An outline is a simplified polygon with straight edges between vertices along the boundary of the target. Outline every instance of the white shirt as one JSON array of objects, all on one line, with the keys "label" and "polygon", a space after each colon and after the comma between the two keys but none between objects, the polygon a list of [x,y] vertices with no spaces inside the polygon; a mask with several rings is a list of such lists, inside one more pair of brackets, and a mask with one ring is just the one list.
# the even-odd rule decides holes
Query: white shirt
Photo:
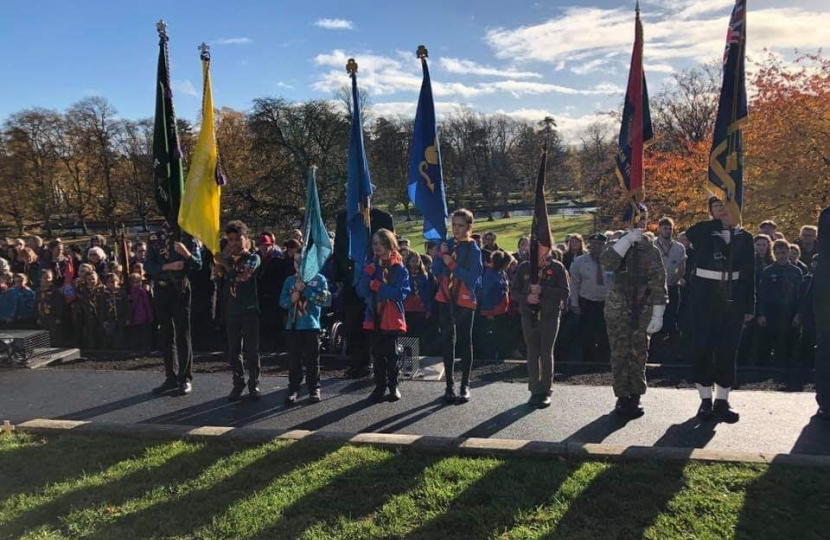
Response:
[{"label": "white shirt", "polygon": [[574,259],[570,269],[570,301],[572,306],[578,306],[579,297],[596,302],[604,302],[613,282],[613,272],[603,269],[603,284],[599,285],[596,280],[598,260],[594,260],[588,252]]}]

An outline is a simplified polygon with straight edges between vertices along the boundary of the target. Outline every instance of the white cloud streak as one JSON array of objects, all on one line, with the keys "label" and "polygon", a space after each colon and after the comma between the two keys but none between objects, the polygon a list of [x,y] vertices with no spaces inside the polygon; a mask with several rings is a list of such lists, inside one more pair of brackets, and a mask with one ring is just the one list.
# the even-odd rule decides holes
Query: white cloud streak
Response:
[{"label": "white cloud streak", "polygon": [[444,70],[450,73],[462,75],[490,76],[501,77],[505,77],[517,79],[530,78],[543,78],[540,73],[528,71],[520,71],[513,68],[500,69],[482,65],[471,60],[454,58],[446,58],[442,57],[438,61],[439,66]]},{"label": "white cloud streak", "polygon": [[252,38],[248,37],[233,37],[231,38],[223,38],[217,39],[212,41],[211,44],[216,45],[222,46],[233,45],[245,45],[249,44],[253,42]]},{"label": "white cloud streak", "polygon": [[197,98],[200,97],[191,81],[187,79],[181,80],[171,80],[171,89],[175,92],[179,94],[189,95]]},{"label": "white cloud streak", "polygon": [[325,29],[332,30],[353,30],[354,26],[353,22],[349,20],[336,18],[322,18],[315,21],[314,26]]}]

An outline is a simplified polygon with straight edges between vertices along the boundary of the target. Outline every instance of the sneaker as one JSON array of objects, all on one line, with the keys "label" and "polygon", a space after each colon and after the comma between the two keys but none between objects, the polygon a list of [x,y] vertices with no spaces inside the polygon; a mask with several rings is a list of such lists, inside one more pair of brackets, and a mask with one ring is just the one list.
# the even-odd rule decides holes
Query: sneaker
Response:
[{"label": "sneaker", "polygon": [[315,389],[311,391],[310,390],[309,399],[309,403],[313,404],[320,403],[322,400],[321,393],[320,389]]},{"label": "sneaker", "polygon": [[444,396],[444,401],[448,403],[455,403],[456,399],[456,395],[453,387],[451,386],[447,386]]},{"label": "sneaker", "polygon": [[285,405],[294,405],[296,402],[298,398],[298,393],[297,391],[289,390],[289,394],[287,396],[284,401]]},{"label": "sneaker", "polygon": [[183,396],[189,395],[192,391],[192,385],[189,381],[179,385],[178,390],[178,395]]},{"label": "sneaker", "polygon": [[227,398],[228,402],[236,402],[240,400],[242,394],[245,387],[243,386],[234,386],[231,391]]},{"label": "sneaker", "polygon": [[262,393],[258,386],[254,386],[249,388],[249,399],[252,401],[258,401],[261,399]]},{"label": "sneaker", "polygon": [[160,395],[172,390],[177,389],[179,386],[176,381],[171,379],[167,379],[159,386],[152,389],[152,393],[156,395]]},{"label": "sneaker", "polygon": [[716,419],[725,423],[735,423],[739,421],[740,415],[731,408],[730,404],[726,400],[716,399],[713,406],[713,415]]},{"label": "sneaker", "polygon": [[705,398],[701,400],[701,404],[698,410],[697,415],[698,420],[710,420],[713,415],[713,403],[712,398]]},{"label": "sneaker", "polygon": [[386,392],[386,388],[378,385],[368,397],[368,400],[373,403],[377,403],[383,400]]},{"label": "sneaker", "polygon": [[401,399],[401,393],[398,387],[390,387],[389,389],[390,393],[389,397],[389,401],[395,402]]},{"label": "sneaker", "polygon": [[471,398],[471,392],[467,386],[462,386],[459,393],[457,402],[460,404],[464,404],[469,402]]}]

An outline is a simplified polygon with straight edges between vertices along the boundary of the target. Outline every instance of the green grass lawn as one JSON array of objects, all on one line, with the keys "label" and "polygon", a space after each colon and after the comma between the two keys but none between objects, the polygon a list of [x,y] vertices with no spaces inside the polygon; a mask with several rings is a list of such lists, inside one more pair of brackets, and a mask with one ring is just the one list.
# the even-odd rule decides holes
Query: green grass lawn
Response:
[{"label": "green grass lawn", "polygon": [[614,538],[681,539],[827,539],[830,528],[830,470],[724,464],[578,461],[478,458],[436,455],[320,443],[279,441],[254,446],[220,439],[207,442],[144,440],[99,435],[67,434],[45,436],[21,434],[0,438],[0,538],[57,539],[71,538],[338,539],[386,538],[459,539],[516,538],[610,539]]},{"label": "green grass lawn", "polygon": [[[497,233],[497,243],[504,249],[512,253],[516,251],[518,239],[522,236],[529,236],[532,220],[531,216],[502,219],[497,219],[491,222],[477,218],[474,224],[474,231],[483,234],[489,231]],[[550,216],[550,223],[555,242],[562,242],[565,235],[570,233],[591,234],[593,225],[593,215],[582,215],[580,216]],[[396,231],[399,235],[410,239],[410,244],[420,253],[423,248],[423,220],[407,222],[399,220],[395,222]]]}]

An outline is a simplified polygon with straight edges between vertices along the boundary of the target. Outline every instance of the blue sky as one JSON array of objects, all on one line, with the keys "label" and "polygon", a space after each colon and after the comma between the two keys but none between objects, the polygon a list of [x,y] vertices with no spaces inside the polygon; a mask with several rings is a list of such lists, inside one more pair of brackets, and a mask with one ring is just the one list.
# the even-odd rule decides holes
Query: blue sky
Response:
[{"label": "blue sky", "polygon": [[[246,110],[255,97],[279,95],[291,100],[330,99],[338,86],[348,83],[344,60],[353,55],[360,65],[359,82],[369,90],[376,115],[413,114],[421,75],[414,51],[421,42],[429,47],[431,71],[439,114],[450,114],[460,103],[487,113],[501,112],[532,121],[553,113],[570,139],[595,118],[596,112],[616,106],[622,99],[633,37],[633,3],[604,0],[538,1],[352,1],[170,1],[35,0],[28,2],[4,2],[0,33],[0,74],[0,118],[23,108],[38,106],[62,110],[87,95],[107,96],[124,118],[152,116],[157,48],[156,21],[163,17],[168,25],[175,102],[179,116],[195,120],[200,102],[201,71],[196,46],[204,40],[212,45],[214,104]],[[641,0],[646,39],[645,62],[650,89],[668,82],[673,71],[720,57],[732,2],[728,0]],[[830,44],[830,0],[749,0],[748,23],[750,57],[768,47],[778,54],[791,55],[794,49],[813,50]]]}]

